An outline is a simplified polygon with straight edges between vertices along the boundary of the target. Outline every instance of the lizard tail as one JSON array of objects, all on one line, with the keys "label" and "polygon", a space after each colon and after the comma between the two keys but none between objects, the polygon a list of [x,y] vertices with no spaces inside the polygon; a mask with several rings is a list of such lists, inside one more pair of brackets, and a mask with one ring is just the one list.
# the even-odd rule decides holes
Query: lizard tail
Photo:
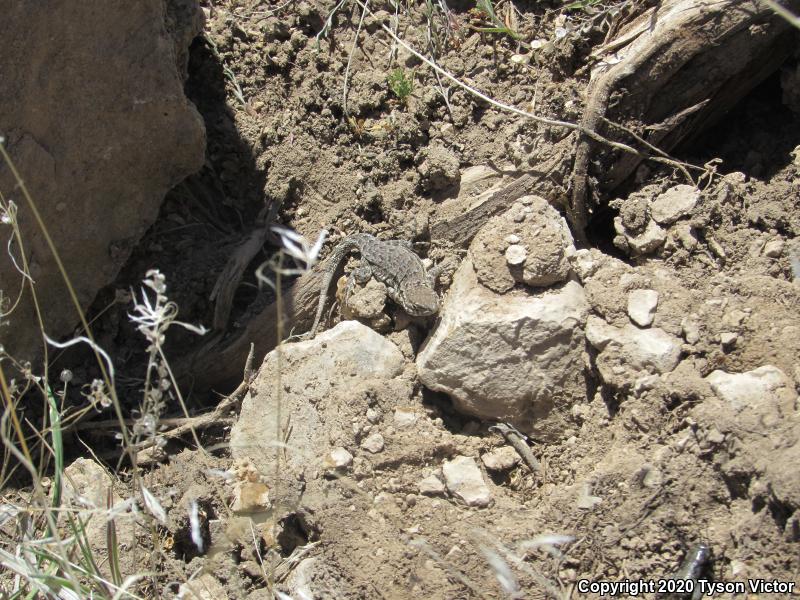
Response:
[{"label": "lizard tail", "polygon": [[315,336],[320,324],[327,299],[329,288],[335,274],[342,262],[352,250],[358,249],[358,244],[355,240],[345,239],[335,247],[331,255],[327,260],[324,268],[322,282],[320,288],[319,300],[316,314],[314,322],[309,334],[310,339]]}]

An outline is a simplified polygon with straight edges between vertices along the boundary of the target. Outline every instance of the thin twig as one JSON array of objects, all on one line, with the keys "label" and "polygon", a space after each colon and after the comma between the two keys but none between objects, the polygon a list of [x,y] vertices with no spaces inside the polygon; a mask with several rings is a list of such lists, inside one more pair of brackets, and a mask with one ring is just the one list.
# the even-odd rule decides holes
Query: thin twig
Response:
[{"label": "thin twig", "polygon": [[517,452],[532,472],[535,474],[541,473],[541,465],[532,452],[526,441],[526,437],[513,426],[506,423],[499,422],[489,428],[489,430],[500,433],[505,439]]},{"label": "thin twig", "polygon": [[[254,346],[252,343],[244,368],[243,380],[235,390],[221,401],[211,412],[181,420],[180,424],[170,430],[160,433],[159,437],[170,438],[177,438],[188,432],[209,427],[225,422],[224,416],[241,398],[248,390],[253,378],[253,368]],[[149,448],[155,443],[151,440],[147,440],[139,446],[137,450]]]}]

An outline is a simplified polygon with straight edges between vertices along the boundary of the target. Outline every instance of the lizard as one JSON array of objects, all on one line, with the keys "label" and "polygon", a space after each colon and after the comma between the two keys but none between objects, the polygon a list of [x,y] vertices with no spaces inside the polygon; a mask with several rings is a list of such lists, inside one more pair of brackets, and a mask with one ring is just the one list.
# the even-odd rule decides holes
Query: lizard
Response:
[{"label": "lizard", "polygon": [[358,251],[361,261],[348,278],[346,296],[352,290],[354,283],[365,284],[372,277],[386,285],[388,296],[411,316],[430,316],[438,313],[440,306],[440,300],[434,288],[437,279],[443,268],[439,265],[428,271],[421,260],[413,250],[410,242],[399,240],[380,240],[370,234],[358,233],[347,236],[336,246],[324,267],[318,306],[313,326],[306,336],[312,338],[316,335],[324,310],[333,277],[340,265],[351,252]]}]

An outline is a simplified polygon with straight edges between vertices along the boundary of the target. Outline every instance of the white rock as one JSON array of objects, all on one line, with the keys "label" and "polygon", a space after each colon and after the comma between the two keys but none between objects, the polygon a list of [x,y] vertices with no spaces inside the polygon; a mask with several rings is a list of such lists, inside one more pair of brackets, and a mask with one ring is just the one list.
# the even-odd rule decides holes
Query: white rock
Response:
[{"label": "white rock", "polygon": [[381,418],[381,413],[377,410],[371,407],[366,410],[366,418],[370,423],[375,424],[379,422]]},{"label": "white rock", "polygon": [[678,364],[680,357],[680,340],[659,328],[641,329],[629,324],[621,328],[614,327],[596,316],[590,316],[587,323],[586,336],[591,345],[602,352],[613,346],[619,350],[622,362],[639,371],[651,369],[662,374],[672,371]]},{"label": "white rock", "polygon": [[527,252],[525,248],[518,244],[512,244],[505,250],[505,255],[507,263],[514,266],[524,263],[527,257]]},{"label": "white rock", "polygon": [[764,247],[764,255],[771,258],[779,258],[783,253],[785,244],[782,240],[778,239],[776,240],[772,240],[766,243]]},{"label": "white rock", "polygon": [[583,330],[588,308],[582,287],[575,281],[568,282],[558,290],[531,295],[522,293],[496,294],[478,284],[470,260],[465,260],[455,275],[450,291],[442,309],[438,326],[418,354],[417,365],[420,381],[430,389],[448,394],[460,411],[482,418],[509,421],[521,429],[545,439],[559,439],[569,426],[569,411],[572,404],[586,396],[583,381]]},{"label": "white rock", "polygon": [[107,565],[108,546],[107,541],[107,521],[105,517],[109,499],[112,506],[118,509],[115,519],[116,533],[121,552],[122,569],[133,569],[131,554],[127,551],[136,545],[135,532],[135,515],[129,510],[118,510],[123,499],[114,489],[114,481],[107,471],[92,459],[78,458],[64,469],[63,487],[61,502],[63,508],[75,509],[84,525],[84,534],[94,557],[101,561],[101,571],[108,577],[111,573]]},{"label": "white rock", "polygon": [[[322,556],[313,556],[302,560],[290,571],[285,583],[288,593],[288,597],[294,599],[309,599],[322,597],[326,594],[331,594],[331,597],[343,597],[343,593],[331,589],[332,581],[326,580],[324,584],[317,583],[323,579],[319,574],[325,572]],[[213,600],[225,600],[226,596],[222,594]],[[314,583],[323,589],[320,590],[313,589]]]},{"label": "white rock", "polygon": [[706,378],[715,394],[721,399],[726,400],[735,411],[740,411],[746,408],[775,401],[777,395],[787,391],[792,395],[794,387],[790,379],[779,369],[770,365],[766,365],[744,373],[730,373],[720,370],[713,371]]},{"label": "white rock", "polygon": [[694,344],[698,342],[700,338],[700,330],[699,317],[695,314],[690,314],[682,320],[681,325],[683,336],[687,343]]},{"label": "white rock", "polygon": [[649,220],[644,232],[638,235],[630,234],[623,226],[620,217],[616,217],[614,221],[615,228],[618,233],[624,237],[624,241],[623,245],[627,244],[627,248],[622,248],[634,256],[648,254],[654,252],[660,248],[666,240],[666,231],[662,228],[653,220]]},{"label": "white rock", "polygon": [[650,209],[652,218],[658,223],[664,225],[670,225],[682,217],[689,215],[700,200],[700,192],[692,186],[686,185],[678,185],[667,190],[656,198],[652,203]]},{"label": "white rock", "polygon": [[[277,490],[286,497],[273,498],[273,502],[283,505],[300,500],[303,488],[298,482],[312,480],[314,472],[326,468],[327,448],[331,439],[338,439],[343,432],[342,414],[359,402],[358,414],[366,414],[368,403],[364,389],[386,390],[399,397],[414,392],[411,384],[395,378],[403,372],[405,361],[397,346],[366,326],[354,321],[344,321],[313,339],[279,346],[281,361],[275,349],[267,355],[243,401],[239,418],[231,432],[231,451],[235,461],[249,461],[273,491]],[[281,479],[278,485],[272,481],[277,452],[281,452]],[[289,422],[292,429],[288,447],[284,448],[286,428]],[[277,432],[276,422],[284,424]],[[278,378],[278,365],[282,368]]]},{"label": "white rock", "polygon": [[445,462],[442,469],[446,487],[450,494],[464,502],[467,506],[478,507],[488,507],[492,501],[491,493],[484,481],[481,471],[473,458],[464,456],[458,456],[451,461]]},{"label": "white rock", "polygon": [[599,262],[590,250],[581,249],[573,253],[570,260],[572,268],[583,283],[595,273],[599,266]]},{"label": "white rock", "polygon": [[520,458],[517,452],[511,446],[504,446],[486,453],[481,456],[482,461],[487,470],[496,472],[500,472],[510,470],[520,462]]},{"label": "white rock", "polygon": [[374,433],[369,436],[362,442],[361,447],[369,452],[374,454],[380,452],[384,449],[385,443],[383,436],[379,433]]},{"label": "white rock", "polygon": [[219,600],[227,598],[227,593],[221,583],[210,573],[205,573],[192,580],[181,585],[179,589],[178,597],[188,600]]},{"label": "white rock", "polygon": [[747,313],[738,309],[734,309],[729,311],[728,311],[723,315],[722,322],[723,325],[730,327],[734,329],[739,329],[748,317]]},{"label": "white rock", "polygon": [[342,469],[351,465],[353,461],[353,457],[352,454],[342,447],[337,447],[329,452],[325,465],[337,469]]},{"label": "white rock", "polygon": [[445,490],[445,486],[441,479],[434,474],[433,474],[419,481],[418,487],[420,494],[430,496],[444,495]]},{"label": "white rock", "polygon": [[397,428],[403,428],[411,426],[418,420],[419,416],[417,413],[412,410],[407,409],[397,408],[394,413],[394,423]]},{"label": "white rock", "polygon": [[647,327],[651,325],[654,319],[659,298],[658,292],[654,290],[644,289],[637,289],[630,292],[628,296],[627,312],[630,318],[633,322],[641,327]]},{"label": "white rock", "polygon": [[737,341],[739,336],[736,332],[721,332],[720,335],[720,342],[723,347],[727,348],[731,347],[735,345]]},{"label": "white rock", "polygon": [[580,488],[580,492],[577,499],[576,504],[577,508],[584,510],[590,510],[602,502],[602,498],[592,495],[591,491],[591,487],[588,483],[584,483]]},{"label": "white rock", "polygon": [[590,315],[587,320],[586,332],[586,337],[590,344],[596,349],[602,351],[611,342],[620,338],[621,334],[619,329],[607,323],[602,319],[594,315]]}]

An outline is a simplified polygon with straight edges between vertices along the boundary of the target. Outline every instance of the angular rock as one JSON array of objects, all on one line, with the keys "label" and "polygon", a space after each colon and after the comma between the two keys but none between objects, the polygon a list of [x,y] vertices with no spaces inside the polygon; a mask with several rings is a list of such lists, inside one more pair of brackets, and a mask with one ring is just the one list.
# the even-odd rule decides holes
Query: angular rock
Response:
[{"label": "angular rock", "polygon": [[736,343],[739,337],[739,334],[735,332],[720,332],[720,342],[723,348],[732,348]]},{"label": "angular rock", "polygon": [[650,207],[650,212],[654,221],[662,225],[669,225],[681,218],[690,214],[700,200],[700,192],[692,186],[686,185],[678,185],[667,190],[658,196],[652,203]]},{"label": "angular rock", "polygon": [[658,373],[666,373],[672,371],[679,362],[680,352],[680,340],[658,328],[642,330],[630,325],[620,328],[609,325],[597,317],[591,315],[588,320],[586,332],[587,338],[593,346],[602,351],[610,343],[618,344],[630,358],[630,364],[640,369],[651,367]]},{"label": "angular rock", "polygon": [[[764,404],[774,404],[780,407],[781,412],[790,412],[794,411],[793,402],[793,383],[783,371],[771,365],[766,365],[744,373],[730,373],[720,370],[714,371],[705,378],[717,396],[725,401],[736,411]],[[774,417],[779,417],[777,412]]]},{"label": "angular rock", "polygon": [[571,265],[575,273],[584,285],[587,279],[593,276],[600,266],[604,256],[596,250],[579,249],[570,258]]},{"label": "angular rock", "polygon": [[[285,582],[286,589],[290,598],[297,599],[308,599],[326,597],[319,590],[315,589],[315,579],[320,580],[319,573],[324,571],[324,563],[322,558],[318,556],[313,556],[302,560],[291,570]],[[332,597],[343,597],[345,594],[330,589],[328,584],[317,584]],[[270,593],[270,598],[275,597]]]},{"label": "angular rock", "polygon": [[379,433],[375,433],[370,435],[362,442],[361,447],[371,453],[375,454],[381,452],[385,446],[385,442],[383,436]]},{"label": "angular rock", "polygon": [[651,325],[654,319],[658,303],[659,295],[657,291],[646,289],[637,289],[630,292],[628,298],[628,303],[627,308],[629,316],[633,322],[641,327],[647,327]]},{"label": "angular rock", "polygon": [[698,315],[691,313],[681,321],[681,328],[683,336],[687,343],[692,344],[696,344],[700,339],[700,324]]},{"label": "angular rock", "polygon": [[434,496],[443,495],[446,489],[444,484],[439,477],[433,474],[421,480],[418,485],[419,493],[423,495]]},{"label": "angular rock", "polygon": [[326,460],[326,466],[336,469],[343,469],[349,466],[353,463],[353,455],[344,448],[340,447],[332,450],[329,453]]},{"label": "angular rock", "polygon": [[546,439],[559,439],[568,428],[572,403],[585,397],[583,374],[583,329],[588,310],[582,287],[572,280],[558,290],[543,292],[534,296],[522,293],[498,295],[479,285],[470,260],[465,260],[457,272],[441,313],[439,325],[418,354],[417,365],[420,381],[430,389],[448,394],[460,411],[483,418],[509,421],[522,430]]},{"label": "angular rock", "polygon": [[784,250],[785,244],[782,240],[778,239],[776,240],[772,240],[766,243],[764,247],[764,255],[771,258],[778,258],[782,255]]},{"label": "angular rock", "polygon": [[633,257],[652,253],[659,249],[666,242],[666,231],[652,220],[649,221],[644,231],[640,234],[635,234],[625,229],[620,218],[616,217],[614,221],[615,229],[619,235],[614,240],[614,244],[621,249],[627,252]]},{"label": "angular rock", "polygon": [[[243,401],[240,416],[231,433],[231,447],[234,460],[251,462],[273,492],[284,494],[288,497],[272,498],[273,503],[288,507],[298,502],[302,492],[301,479],[311,479],[313,473],[326,468],[330,440],[340,438],[347,427],[351,430],[352,418],[366,413],[369,395],[386,388],[388,393],[399,394],[393,378],[401,374],[404,364],[403,356],[397,346],[365,326],[354,321],[345,321],[311,340],[282,345],[268,354]],[[281,481],[274,482],[275,460],[281,460]],[[285,449],[281,449],[289,426],[292,430]],[[279,433],[277,421],[280,415],[281,420]]]},{"label": "angular rock", "polygon": [[[84,309],[91,303],[97,291],[115,277],[140,237],[154,221],[167,191],[202,166],[205,156],[205,133],[202,119],[183,93],[183,78],[189,41],[202,30],[202,13],[195,2],[186,11],[166,10],[164,0],[143,0],[132,3],[108,3],[101,0],[57,1],[45,4],[5,3],[0,24],[0,55],[3,59],[3,84],[0,88],[0,131],[14,163],[38,207]],[[20,226],[47,333],[57,339],[71,331],[79,319],[45,239],[4,162],[0,160],[0,190],[18,204]],[[27,287],[23,300],[0,331],[0,344],[18,360],[39,360],[41,336]],[[5,251],[0,258],[0,285],[7,296],[15,297],[21,276]],[[22,263],[15,245],[16,261]]]},{"label": "angular rock", "polygon": [[492,501],[491,492],[484,481],[483,476],[477,464],[473,458],[464,456],[457,456],[452,460],[444,463],[442,469],[445,484],[449,493],[471,507],[488,507]]},{"label": "angular rock", "polygon": [[597,356],[597,364],[601,377],[606,383],[620,387],[631,385],[642,372],[668,373],[676,367],[680,359],[682,341],[659,328],[640,329],[630,324],[620,328],[612,326],[596,316],[590,316],[587,322],[586,337],[590,344],[601,353]]},{"label": "angular rock", "polygon": [[247,513],[262,512],[268,510],[271,505],[269,489],[265,484],[260,482],[243,481],[238,483],[235,493],[233,504],[231,508],[234,512],[241,513]]},{"label": "angular rock", "polygon": [[378,423],[381,419],[381,412],[371,407],[366,410],[366,417],[369,422],[373,424]]},{"label": "angular rock", "polygon": [[412,426],[418,420],[419,416],[417,413],[412,410],[397,408],[394,413],[394,425],[398,428],[403,428]]}]

